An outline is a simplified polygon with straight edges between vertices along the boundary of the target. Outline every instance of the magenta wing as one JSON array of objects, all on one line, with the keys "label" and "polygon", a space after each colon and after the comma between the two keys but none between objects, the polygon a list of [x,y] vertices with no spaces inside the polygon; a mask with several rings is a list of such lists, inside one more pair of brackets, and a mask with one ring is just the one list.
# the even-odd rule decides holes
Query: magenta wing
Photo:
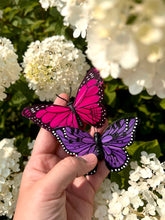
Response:
[{"label": "magenta wing", "polygon": [[46,130],[50,131],[55,128],[58,127],[68,126],[68,125],[72,127],[78,127],[77,121],[75,115],[68,106],[61,106],[53,104],[42,104],[40,105],[32,105],[34,106],[24,108],[23,112],[22,110],[22,115],[27,118],[31,120],[35,123],[41,127],[45,128]]},{"label": "magenta wing", "polygon": [[47,105],[48,104],[35,105],[28,107],[23,110],[22,115],[28,118],[38,125],[50,131],[55,127],[59,127],[68,126],[77,128],[79,127],[78,122],[79,122],[78,118],[79,116],[80,120],[88,124],[93,125],[97,127],[101,127],[105,120],[105,116],[106,114],[105,109],[101,102],[103,98],[103,82],[99,74],[95,69],[91,69],[86,75],[80,86],[78,90],[77,95],[72,108],[68,105],[69,106],[61,106],[53,104]]},{"label": "magenta wing", "polygon": [[126,118],[118,120],[110,125],[103,134],[102,137],[102,145],[105,157],[105,161],[108,168],[112,171],[119,171],[127,166],[129,160],[129,156],[125,148],[133,143],[137,124],[138,124],[138,119],[137,117],[135,118]]},{"label": "magenta wing", "polygon": [[80,117],[82,121],[83,121],[88,124],[92,125],[96,127],[100,127],[104,124],[106,115],[106,111],[104,106],[103,106],[101,102],[102,102],[104,94],[103,81],[99,74],[99,73],[96,69],[92,68],[93,69],[89,70],[81,84],[78,90],[73,106]]}]

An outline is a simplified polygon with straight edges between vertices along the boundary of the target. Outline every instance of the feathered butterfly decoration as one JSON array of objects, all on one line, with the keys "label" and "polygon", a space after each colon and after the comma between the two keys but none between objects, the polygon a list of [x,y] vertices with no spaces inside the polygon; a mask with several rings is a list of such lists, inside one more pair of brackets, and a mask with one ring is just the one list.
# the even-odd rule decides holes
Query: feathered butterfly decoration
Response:
[{"label": "feathered butterfly decoration", "polygon": [[34,105],[30,107],[26,107],[22,112],[22,115],[30,119],[35,123],[49,131],[57,127],[64,127],[68,126],[77,128],[79,127],[83,127],[84,123],[92,125],[96,127],[100,127],[105,123],[106,112],[105,107],[100,103],[103,99],[104,94],[103,81],[99,73],[96,69],[92,68],[92,69],[88,71],[85,77],[80,85],[76,95],[75,99],[71,99],[68,101],[64,99],[67,103],[67,106],[62,106],[54,104],[42,104]]},{"label": "feathered butterfly decoration", "polygon": [[[136,127],[138,123],[138,118],[137,117],[133,118],[125,118],[118,120],[111,124],[107,128],[101,136],[100,133],[96,132],[93,137],[88,133],[77,128],[67,127],[60,127],[56,129],[52,130],[52,134],[57,138],[66,152],[72,155],[81,156],[86,154],[93,153],[97,156],[98,160],[102,160],[105,159],[106,167],[111,171],[119,171],[127,166],[129,160],[129,156],[125,148],[133,143],[135,134]],[[89,173],[92,174],[97,171],[95,169]]]}]

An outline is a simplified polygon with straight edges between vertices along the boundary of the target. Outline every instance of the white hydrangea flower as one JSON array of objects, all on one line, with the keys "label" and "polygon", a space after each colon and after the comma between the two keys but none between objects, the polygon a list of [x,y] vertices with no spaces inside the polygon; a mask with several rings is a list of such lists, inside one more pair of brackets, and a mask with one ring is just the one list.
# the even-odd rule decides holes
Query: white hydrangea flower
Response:
[{"label": "white hydrangea flower", "polygon": [[135,169],[134,170],[138,167],[138,162],[136,161],[131,161],[130,164],[131,169]]},{"label": "white hydrangea flower", "polygon": [[20,159],[21,155],[16,149],[14,146],[14,139],[4,139],[0,141],[0,216],[7,215],[10,219],[14,213],[19,190],[20,182],[21,182],[22,172],[20,172],[19,161],[19,157]]},{"label": "white hydrangea flower", "polygon": [[138,220],[137,215],[135,214],[129,214],[128,216],[127,214],[126,220]]},{"label": "white hydrangea flower", "polygon": [[65,40],[64,36],[55,36],[44,39],[43,42],[37,41],[30,44],[27,51],[25,52],[23,64],[25,76],[29,83],[29,87],[34,90],[39,97],[41,101],[45,100],[50,101],[54,101],[56,95],[64,92],[69,93],[71,87],[73,92],[72,95],[75,95],[79,85],[86,73],[89,68],[89,66],[85,60],[85,57],[81,51],[75,47],[71,41]]},{"label": "white hydrangea flower", "polygon": [[5,97],[6,99],[5,88],[7,88],[12,84],[18,79],[19,79],[19,76],[21,69],[17,61],[18,56],[16,54],[13,46],[10,40],[5,38],[0,37],[0,101],[2,101]]},{"label": "white hydrangea flower", "polygon": [[132,205],[134,210],[138,210],[138,209],[141,205],[142,207],[144,203],[143,202],[141,199],[141,197],[140,199],[138,195],[136,196],[132,196],[130,193],[129,197],[130,195],[130,202]]},{"label": "white hydrangea flower", "polygon": [[55,5],[58,9],[59,10],[61,11],[62,9],[65,5],[67,0],[39,0],[40,3],[43,9],[44,8],[46,10],[50,7],[55,7]]},{"label": "white hydrangea flower", "polygon": [[73,36],[76,38],[80,36],[80,34],[82,38],[85,38],[89,20],[90,16],[90,12],[91,2],[88,0],[68,0],[70,1],[66,1],[66,5],[65,6],[60,12],[64,17],[64,24],[66,25],[71,24],[74,30]]},{"label": "white hydrangea flower", "polygon": [[140,171],[141,169],[138,165],[138,168],[137,166],[135,170],[130,172],[130,178],[131,180],[136,182],[137,181],[140,179],[139,173],[139,169]]},{"label": "white hydrangea flower", "polygon": [[165,200],[159,199],[157,201],[158,207],[156,209],[159,214],[160,215],[162,220],[163,220],[164,217],[165,219]]},{"label": "white hydrangea flower", "polygon": [[126,207],[129,206],[129,205],[131,201],[128,195],[130,193],[127,191],[123,190],[121,193],[122,197],[120,197],[119,201],[122,205],[122,207]]},{"label": "white hydrangea flower", "polygon": [[142,217],[142,220],[151,220],[153,218],[151,218],[147,216],[146,215],[143,219]]},{"label": "white hydrangea flower", "polygon": [[[165,64],[165,60],[163,57],[161,60],[154,63],[151,63],[144,59],[142,55],[141,60],[136,67],[132,69],[123,70],[120,72],[120,76],[123,80],[123,81],[129,88],[130,93],[134,95],[140,93],[143,89],[145,87],[147,91],[150,95],[156,95],[160,97],[161,98],[165,98],[165,77],[164,70]],[[144,50],[145,54],[146,50]],[[164,48],[163,45],[162,48]]]},{"label": "white hydrangea flower", "polygon": [[[97,0],[93,0],[90,5],[88,1],[91,16],[88,21],[87,34],[87,40],[88,44],[87,55],[94,65],[100,72],[103,78],[106,78],[110,73],[112,77],[116,78],[120,77],[129,88],[130,94],[138,94],[145,88],[150,95],[157,95],[161,98],[165,98],[165,76],[164,72],[165,62],[165,17],[164,13],[165,9],[165,3],[161,0],[147,0],[143,1],[139,4],[132,0],[128,1],[122,0],[102,0],[104,1]],[[127,24],[131,17],[135,19],[131,23]],[[102,7],[108,3],[110,7]]]},{"label": "white hydrangea flower", "polygon": [[148,168],[147,167],[143,168],[140,172],[140,176],[145,179],[146,178],[151,178],[152,176],[152,171]]},{"label": "white hydrangea flower", "polygon": [[151,163],[151,159],[155,158],[155,154],[154,153],[148,154],[144,151],[142,151],[141,154],[141,163],[147,165],[149,165]]},{"label": "white hydrangea flower", "polygon": [[152,216],[153,216],[157,213],[155,212],[156,210],[155,211],[156,204],[155,202],[152,206],[152,204],[147,204],[145,210],[145,212]]},{"label": "white hydrangea flower", "polygon": [[[120,190],[118,185],[115,183],[113,183],[108,179],[105,180],[96,194],[94,204],[94,214],[93,219],[120,220],[128,219],[129,220],[138,219],[151,220],[155,220],[159,219],[163,220],[165,216],[165,172],[162,165],[157,158],[155,154],[147,154],[146,152],[142,152],[141,159],[141,166],[138,166],[137,162],[132,162],[131,165],[132,171],[131,169],[129,183],[130,185],[127,190]],[[156,168],[154,168],[154,163],[156,164]]]},{"label": "white hydrangea flower", "polygon": [[39,3],[40,1],[42,7],[46,10],[50,7],[57,7],[57,10],[62,14],[60,15],[64,16],[64,25],[68,25],[67,26],[70,24],[73,27],[74,31],[73,36],[76,38],[80,36],[80,34],[83,38],[86,36],[86,32],[90,15],[90,6],[92,2],[91,0],[91,2],[88,0],[39,0]]},{"label": "white hydrangea flower", "polygon": [[28,145],[28,149],[31,150],[32,150],[35,142],[35,140],[32,140],[32,142],[29,142]]},{"label": "white hydrangea flower", "polygon": [[146,0],[141,2],[140,4],[132,0],[127,1],[123,0],[59,0],[40,0],[40,2],[45,9],[49,7],[56,6],[58,10],[64,17],[64,21],[66,25],[71,25],[74,30],[73,36],[78,37],[80,36],[85,37],[87,32],[87,38],[88,48],[86,52],[88,57],[92,62],[95,67],[99,70],[103,78],[106,78],[110,73],[112,77],[116,78],[120,77],[129,88],[130,94],[138,94],[145,88],[150,95],[157,95],[161,98],[165,98],[165,76],[164,72],[165,60],[165,17],[164,13],[165,9],[165,4],[163,0]]},{"label": "white hydrangea flower", "polygon": [[106,205],[99,205],[97,209],[96,208],[95,216],[96,218],[104,220],[107,214],[108,210],[108,209]]}]

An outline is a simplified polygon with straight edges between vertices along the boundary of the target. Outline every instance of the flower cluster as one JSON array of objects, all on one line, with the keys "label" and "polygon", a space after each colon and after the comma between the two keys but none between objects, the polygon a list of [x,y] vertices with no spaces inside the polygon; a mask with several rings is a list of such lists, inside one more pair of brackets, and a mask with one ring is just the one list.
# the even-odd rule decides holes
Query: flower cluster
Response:
[{"label": "flower cluster", "polygon": [[56,94],[59,94],[63,92],[69,93],[71,87],[73,92],[72,95],[74,95],[81,81],[89,67],[82,52],[74,46],[72,42],[65,40],[64,36],[55,36],[44,39],[43,42],[37,41],[30,44],[27,51],[25,52],[23,65],[24,69],[25,77],[29,83],[29,87],[34,90],[39,97],[41,101],[45,100],[52,101],[56,98]]},{"label": "flower cluster", "polygon": [[5,97],[6,99],[5,88],[7,88],[19,78],[19,76],[21,69],[17,61],[17,57],[18,57],[15,52],[14,48],[10,40],[0,37],[0,101],[2,101]]},{"label": "flower cluster", "polygon": [[147,154],[146,152],[142,152],[141,159],[141,166],[138,166],[137,162],[131,162],[131,167],[132,169],[130,173],[129,182],[130,185],[127,190],[120,190],[117,183],[113,183],[108,179],[105,180],[96,195],[95,200],[95,204],[94,219],[105,220],[124,220],[135,220],[139,219],[148,220],[165,219],[165,173],[163,165],[160,163],[155,154]]},{"label": "flower cluster", "polygon": [[92,62],[95,67],[99,70],[103,78],[105,78],[110,75],[115,78],[121,78],[128,87],[131,94],[138,94],[145,88],[150,95],[157,95],[161,98],[165,98],[165,76],[164,72],[165,60],[165,17],[164,13],[165,9],[165,4],[164,0],[147,0],[143,1],[127,0],[129,1],[121,0],[89,0],[75,0],[71,1],[61,0],[40,0],[42,6],[46,8],[56,6],[57,8],[64,17],[64,21],[66,25],[70,24],[74,30],[73,36],[76,37],[80,36],[85,37],[87,32],[87,38],[88,48],[86,52],[88,57]]},{"label": "flower cluster", "polygon": [[86,36],[86,31],[88,24],[89,19],[89,15],[90,9],[89,11],[90,5],[91,3],[86,0],[85,1],[83,0],[39,0],[39,1],[44,9],[47,10],[48,7],[56,7],[59,12],[60,12],[63,17],[64,15],[64,25],[68,25],[67,26],[70,24],[74,30],[73,36],[77,38],[80,34],[83,38]]},{"label": "flower cluster", "polygon": [[43,9],[44,8],[46,10],[50,7],[57,7],[57,8],[60,12],[66,4],[66,1],[68,0],[39,0],[40,3]]},{"label": "flower cluster", "polygon": [[22,175],[22,172],[20,172],[19,161],[19,157],[20,159],[21,155],[16,149],[14,146],[14,139],[4,139],[0,141],[0,216],[5,215],[11,218],[15,210],[19,189],[20,184]]},{"label": "flower cluster", "polygon": [[165,17],[164,13],[165,9],[165,3],[161,0],[146,0],[139,3],[133,0],[126,1],[124,0],[114,0],[110,1],[106,0],[102,1],[96,0],[92,9],[93,13],[93,17],[90,22],[87,31],[87,38],[88,46],[87,55],[94,65],[100,70],[103,77],[107,77],[110,73],[112,77],[116,78],[120,77],[129,88],[131,94],[139,94],[143,90],[144,86],[150,95],[157,95],[161,98],[165,98],[165,76],[164,72],[165,62]]}]

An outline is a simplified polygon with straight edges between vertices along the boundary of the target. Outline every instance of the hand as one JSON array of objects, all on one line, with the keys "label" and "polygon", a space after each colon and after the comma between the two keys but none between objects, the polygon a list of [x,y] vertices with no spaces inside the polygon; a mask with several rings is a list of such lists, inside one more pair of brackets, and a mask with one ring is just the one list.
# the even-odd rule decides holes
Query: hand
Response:
[{"label": "hand", "polygon": [[[102,182],[109,172],[105,165],[104,161],[100,162],[96,174],[89,176],[82,176],[92,170],[97,165],[97,159],[95,155],[91,154],[80,157],[72,157],[67,155],[51,133],[41,128],[39,133],[36,139],[31,157],[25,168],[22,179],[20,189],[14,220],[87,220],[91,220],[93,212],[93,202],[95,194]],[[54,104],[66,105],[65,101],[57,97]],[[105,124],[99,131],[102,132],[107,127],[108,123],[107,120]],[[69,97],[65,94],[61,94],[60,96],[66,99]],[[93,135],[95,128],[91,128],[90,134]]]}]

